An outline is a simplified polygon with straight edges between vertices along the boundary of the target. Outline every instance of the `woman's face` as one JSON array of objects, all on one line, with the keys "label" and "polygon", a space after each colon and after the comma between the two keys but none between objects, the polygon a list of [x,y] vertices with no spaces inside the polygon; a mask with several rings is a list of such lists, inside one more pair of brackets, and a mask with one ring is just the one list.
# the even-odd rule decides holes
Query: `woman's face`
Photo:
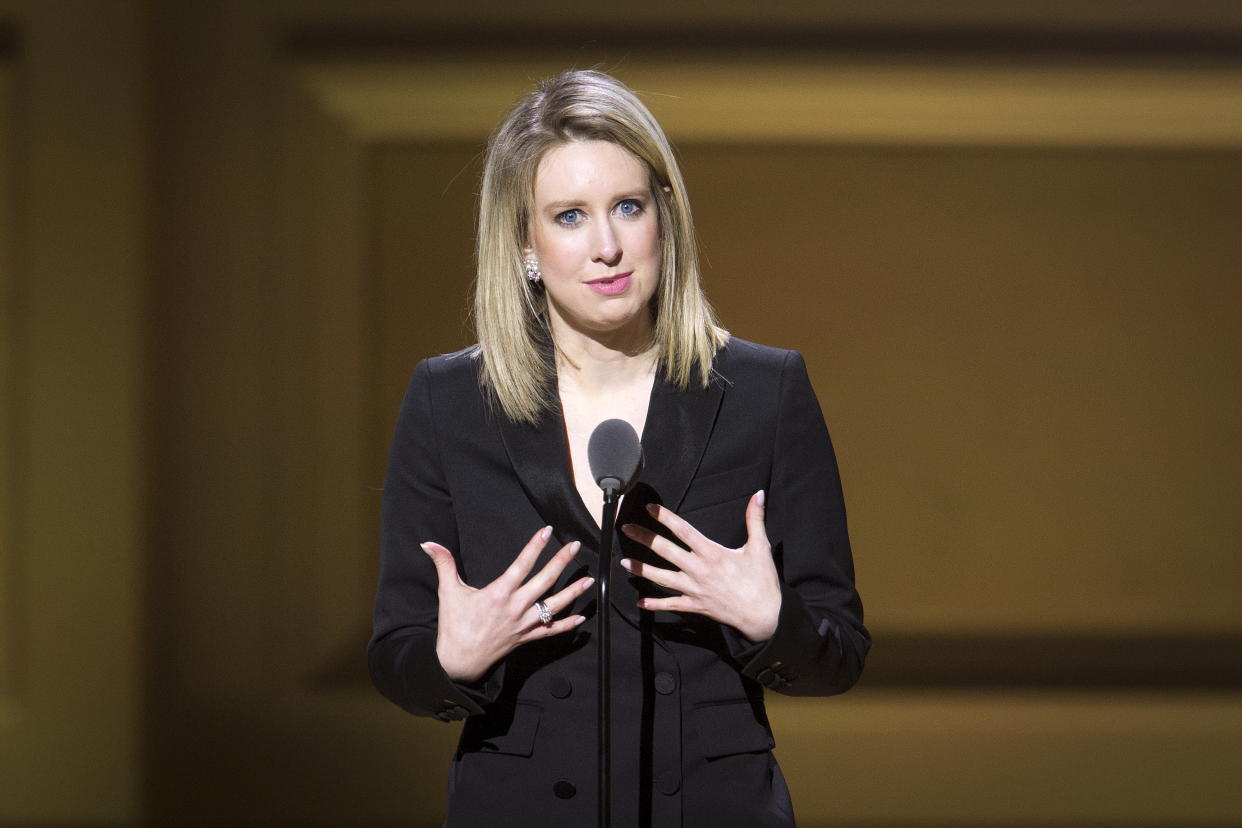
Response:
[{"label": "woman's face", "polygon": [[562,144],[546,152],[537,166],[530,231],[531,249],[542,271],[554,333],[566,326],[589,336],[633,331],[645,334],[651,323],[649,304],[659,281],[660,266],[659,219],[645,166],[630,151],[610,142],[596,140]]}]

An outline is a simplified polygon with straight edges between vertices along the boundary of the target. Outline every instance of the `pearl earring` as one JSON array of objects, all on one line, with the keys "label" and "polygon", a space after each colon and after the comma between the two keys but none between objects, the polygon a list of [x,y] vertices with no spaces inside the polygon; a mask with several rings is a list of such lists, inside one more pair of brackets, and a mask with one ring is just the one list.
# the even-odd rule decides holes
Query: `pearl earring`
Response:
[{"label": "pearl earring", "polygon": [[541,282],[542,278],[542,274],[537,260],[533,257],[525,258],[525,268],[526,278],[533,284],[537,284]]}]

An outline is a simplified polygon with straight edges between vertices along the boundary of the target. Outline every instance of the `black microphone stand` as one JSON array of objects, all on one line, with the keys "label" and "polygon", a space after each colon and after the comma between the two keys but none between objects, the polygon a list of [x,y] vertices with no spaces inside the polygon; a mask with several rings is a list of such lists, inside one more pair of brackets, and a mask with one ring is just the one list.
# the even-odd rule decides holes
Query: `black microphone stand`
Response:
[{"label": "black microphone stand", "polygon": [[643,458],[641,442],[633,427],[626,420],[610,419],[602,422],[593,430],[588,443],[588,454],[592,475],[604,493],[599,552],[597,586],[598,643],[598,721],[599,777],[598,791],[600,828],[607,828],[610,824],[611,787],[610,776],[611,754],[611,665],[610,606],[609,585],[612,568],[614,529],[620,497],[641,472]]},{"label": "black microphone stand", "polygon": [[610,778],[611,753],[610,748],[611,720],[610,708],[611,692],[610,613],[609,583],[612,567],[613,536],[619,501],[620,481],[611,478],[601,481],[604,494],[597,586],[598,644],[598,720],[599,772],[598,787],[600,828],[609,828],[611,791]]}]

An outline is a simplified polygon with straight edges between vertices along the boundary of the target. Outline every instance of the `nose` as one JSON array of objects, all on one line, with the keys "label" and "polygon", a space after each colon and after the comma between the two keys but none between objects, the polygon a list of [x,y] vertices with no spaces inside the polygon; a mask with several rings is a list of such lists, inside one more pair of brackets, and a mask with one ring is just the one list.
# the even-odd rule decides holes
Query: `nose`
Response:
[{"label": "nose", "polygon": [[606,220],[595,223],[596,232],[592,260],[610,266],[619,262],[622,252],[620,241],[611,222]]}]

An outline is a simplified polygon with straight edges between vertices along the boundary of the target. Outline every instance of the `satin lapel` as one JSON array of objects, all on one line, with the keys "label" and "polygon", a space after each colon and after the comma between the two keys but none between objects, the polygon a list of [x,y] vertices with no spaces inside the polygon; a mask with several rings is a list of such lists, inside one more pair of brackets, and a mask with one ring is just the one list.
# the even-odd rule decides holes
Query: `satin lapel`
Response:
[{"label": "satin lapel", "polygon": [[706,388],[695,387],[682,392],[660,378],[654,387],[642,439],[645,463],[641,481],[657,495],[660,503],[674,510],[679,508],[710,439],[723,394],[724,382],[718,377]]},{"label": "satin lapel", "polygon": [[554,541],[549,543],[541,560],[545,560],[564,544],[576,539],[583,542],[584,550],[595,552],[599,530],[580,498],[570,475],[562,414],[559,408],[545,415],[537,426],[518,424],[502,416],[498,417],[500,434],[510,461],[526,493],[544,520],[553,527]]}]

